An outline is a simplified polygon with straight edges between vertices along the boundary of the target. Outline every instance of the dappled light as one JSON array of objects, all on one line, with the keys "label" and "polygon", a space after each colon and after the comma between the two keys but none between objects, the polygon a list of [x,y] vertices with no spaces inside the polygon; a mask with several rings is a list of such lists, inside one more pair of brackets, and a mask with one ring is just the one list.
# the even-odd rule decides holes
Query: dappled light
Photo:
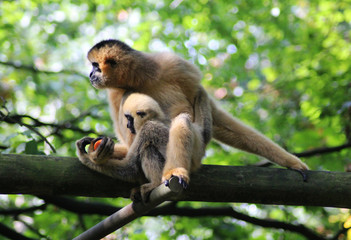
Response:
[{"label": "dappled light", "polygon": [[[312,170],[350,172],[351,151],[351,2],[325,0],[317,1],[241,1],[211,0],[187,1],[180,0],[166,1],[149,0],[140,2],[127,0],[113,1],[51,1],[25,0],[13,1],[3,0],[0,5],[0,154],[22,154],[68,156],[76,156],[75,141],[83,137],[115,136],[109,110],[106,92],[92,87],[89,81],[90,65],[86,59],[87,52],[97,42],[107,39],[118,39],[127,43],[135,49],[146,52],[173,52],[195,64],[202,72],[202,83],[207,91],[226,111],[257,129],[289,151],[298,155]],[[111,239],[193,239],[304,239],[308,238],[313,239],[351,239],[351,218],[349,209],[302,206],[290,206],[236,203],[180,202],[170,206],[169,213],[175,210],[177,214],[140,218],[111,235]],[[38,196],[22,195],[0,195],[0,229],[4,226],[30,239],[71,239],[103,219],[106,215],[98,212],[82,214],[78,209],[69,207],[71,198],[63,198],[55,201]],[[253,165],[266,166],[265,160],[212,140],[207,149],[204,164],[249,166]],[[80,203],[103,204],[110,207],[122,207],[130,201],[122,198],[79,198],[73,199]],[[188,208],[208,214],[200,217],[184,217],[183,210]],[[212,217],[210,208],[218,209],[229,208],[229,213]]]}]

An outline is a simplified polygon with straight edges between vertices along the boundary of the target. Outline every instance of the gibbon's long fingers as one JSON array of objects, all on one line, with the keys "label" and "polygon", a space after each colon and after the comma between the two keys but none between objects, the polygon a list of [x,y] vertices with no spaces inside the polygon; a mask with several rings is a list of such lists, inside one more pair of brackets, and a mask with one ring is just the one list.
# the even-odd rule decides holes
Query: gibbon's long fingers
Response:
[{"label": "gibbon's long fingers", "polygon": [[91,161],[88,154],[85,149],[87,145],[91,143],[93,139],[93,138],[86,137],[77,141],[76,142],[76,149],[77,155],[79,159],[83,164],[88,163],[92,162]]},{"label": "gibbon's long fingers", "polygon": [[97,138],[96,138],[92,140],[88,149],[88,153],[94,152],[96,149],[94,149],[94,146],[97,141],[101,140],[101,142],[98,148],[100,148],[101,145],[101,148],[104,144],[105,145],[102,140],[103,140],[104,137],[99,137]]},{"label": "gibbon's long fingers", "polygon": [[112,139],[107,137],[103,137],[102,140],[102,141],[97,150],[97,157],[101,159],[103,159],[111,156],[113,152],[114,148],[114,144],[115,145]]},{"label": "gibbon's long fingers", "polygon": [[112,155],[114,148],[114,143],[112,139],[107,137],[102,137],[102,140],[100,145],[99,146],[95,151],[94,148],[94,143],[99,140],[101,139],[101,137],[100,137],[91,141],[88,151],[88,156],[91,161],[97,164],[101,164],[105,163],[108,159],[112,157]]},{"label": "gibbon's long fingers", "polygon": [[213,137],[218,140],[224,143],[242,150],[262,156],[282,166],[287,167],[294,169],[304,170],[308,170],[308,166],[301,161],[301,160],[289,153],[269,139],[260,133],[239,121],[239,120],[231,116],[227,113],[220,109],[212,102],[211,105],[212,109],[213,123]]},{"label": "gibbon's long fingers", "polygon": [[87,154],[86,150],[85,149],[88,144],[92,144],[91,143],[94,139],[89,137],[85,137],[77,141],[76,142],[76,146],[78,151],[82,154]]}]

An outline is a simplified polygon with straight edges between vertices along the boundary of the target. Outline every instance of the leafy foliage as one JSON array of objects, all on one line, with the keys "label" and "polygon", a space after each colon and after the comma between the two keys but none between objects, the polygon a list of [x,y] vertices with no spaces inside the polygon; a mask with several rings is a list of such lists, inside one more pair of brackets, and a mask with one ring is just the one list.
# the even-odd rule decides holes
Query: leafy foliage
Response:
[{"label": "leafy foliage", "polygon": [[[114,135],[109,115],[105,92],[94,90],[86,77],[90,69],[84,57],[91,46],[102,39],[119,38],[141,51],[173,51],[196,64],[203,73],[203,83],[207,89],[229,112],[258,129],[292,152],[301,152],[318,147],[337,146],[351,141],[351,63],[350,59],[351,17],[351,4],[347,1],[313,0],[286,1],[282,2],[262,0],[250,1],[201,0],[197,1],[132,1],[128,0],[62,1],[8,1],[0,3],[0,121],[0,148],[3,153],[48,154],[67,155],[75,156],[74,141],[84,136]],[[231,239],[235,238],[256,239],[304,239],[300,235],[259,227],[230,218],[181,218],[180,217],[143,218],[115,233],[119,237],[134,239],[166,239],[170,236],[176,239]],[[49,205],[46,209],[18,216],[0,215],[1,222],[31,238],[54,239],[68,239],[101,220],[101,216],[84,217]],[[264,206],[242,204],[231,204],[252,216],[270,218],[303,224],[324,236],[332,236],[349,217],[349,210],[302,207]],[[243,165],[258,163],[257,157],[228,148],[217,143],[210,144],[204,164]],[[350,148],[326,155],[319,155],[304,159],[312,169],[342,171],[351,163]],[[1,196],[0,205],[2,209],[15,207],[22,208],[38,204],[40,199],[28,196]],[[124,205],[126,200],[97,199],[101,201]],[[192,207],[212,205],[208,203],[185,203]]]}]

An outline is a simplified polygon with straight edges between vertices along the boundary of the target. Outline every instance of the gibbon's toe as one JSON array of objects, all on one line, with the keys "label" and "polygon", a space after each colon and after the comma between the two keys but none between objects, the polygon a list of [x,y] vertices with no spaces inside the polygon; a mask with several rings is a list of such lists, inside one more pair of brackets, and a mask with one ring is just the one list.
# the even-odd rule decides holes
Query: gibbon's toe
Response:
[{"label": "gibbon's toe", "polygon": [[296,169],[292,168],[287,168],[293,170],[293,171],[297,171],[302,177],[304,182],[307,182],[308,177],[307,174],[307,170]]},{"label": "gibbon's toe", "polygon": [[140,191],[140,187],[135,187],[137,188],[133,188],[131,191],[130,195],[130,199],[134,202],[141,202],[142,200],[142,196]]},{"label": "gibbon's toe", "polygon": [[190,179],[188,175],[188,171],[184,168],[175,168],[165,173],[162,178],[162,182],[164,182],[167,187],[169,185],[169,181],[173,176],[178,177],[179,181],[179,184],[184,188],[182,189],[186,189],[188,186]]},{"label": "gibbon's toe", "polygon": [[188,183],[182,178],[179,179],[179,183],[185,190],[188,186]]}]

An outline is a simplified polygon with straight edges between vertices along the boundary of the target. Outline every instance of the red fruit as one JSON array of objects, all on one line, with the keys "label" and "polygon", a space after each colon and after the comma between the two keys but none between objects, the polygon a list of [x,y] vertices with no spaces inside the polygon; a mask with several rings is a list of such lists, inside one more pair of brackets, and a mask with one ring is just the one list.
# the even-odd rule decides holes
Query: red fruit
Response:
[{"label": "red fruit", "polygon": [[94,151],[98,148],[101,143],[102,139],[99,140],[94,143]]}]

